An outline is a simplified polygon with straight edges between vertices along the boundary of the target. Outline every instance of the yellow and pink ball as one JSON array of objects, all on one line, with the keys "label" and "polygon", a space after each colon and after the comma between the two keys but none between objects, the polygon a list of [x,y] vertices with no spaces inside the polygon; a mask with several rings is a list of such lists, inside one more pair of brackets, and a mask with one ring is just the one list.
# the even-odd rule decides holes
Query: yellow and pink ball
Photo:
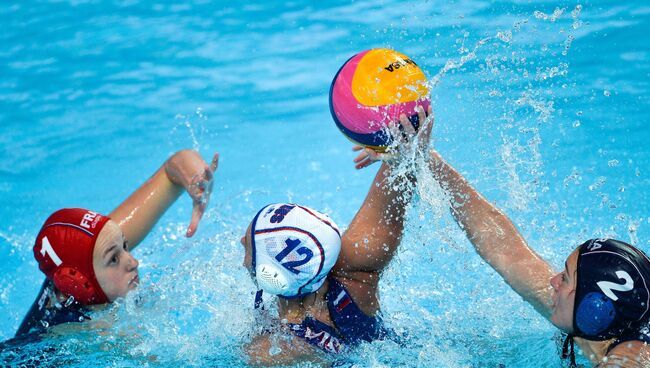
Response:
[{"label": "yellow and pink ball", "polygon": [[340,69],[335,76],[330,89],[330,110],[335,123],[345,136],[354,143],[382,151],[393,141],[387,128],[391,126],[399,126],[399,115],[406,114],[416,130],[420,124],[415,106],[421,106],[426,111],[430,104],[429,91],[424,73],[413,60],[402,54],[390,49],[381,48],[363,51],[350,58]]}]

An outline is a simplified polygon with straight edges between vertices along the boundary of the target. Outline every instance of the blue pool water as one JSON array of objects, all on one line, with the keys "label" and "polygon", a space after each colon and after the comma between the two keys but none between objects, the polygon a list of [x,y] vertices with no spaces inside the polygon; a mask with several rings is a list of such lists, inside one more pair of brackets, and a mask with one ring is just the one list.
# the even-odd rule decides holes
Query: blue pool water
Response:
[{"label": "blue pool water", "polygon": [[[572,249],[584,239],[600,236],[617,237],[650,251],[650,148],[650,98],[650,7],[645,1],[540,2],[434,1],[249,2],[245,3],[196,1],[181,5],[133,1],[53,1],[1,3],[0,8],[0,247],[0,339],[12,337],[43,280],[30,249],[43,219],[60,206],[81,206],[108,213],[175,151],[187,147],[197,148],[207,159],[215,150],[222,154],[210,207],[195,238],[182,237],[190,216],[190,201],[185,197],[176,203],[134,254],[141,262],[141,288],[93,317],[100,333],[64,325],[47,341],[2,352],[2,358],[20,365],[36,358],[53,366],[244,366],[241,347],[254,332],[252,304],[253,284],[241,266],[243,253],[238,240],[256,209],[272,201],[295,201],[323,210],[345,228],[362,202],[376,168],[355,172],[349,143],[336,129],[329,115],[327,95],[331,79],[342,63],[355,52],[374,47],[392,47],[416,59],[433,82],[432,97],[436,118],[433,145],[489,198],[510,214],[531,245],[558,268]],[[420,182],[420,194],[411,209],[405,239],[381,286],[384,319],[409,342],[406,348],[387,341],[365,345],[341,361],[342,366],[521,367],[559,367],[554,328],[528,306],[476,255],[447,212],[441,194],[425,175]]]}]

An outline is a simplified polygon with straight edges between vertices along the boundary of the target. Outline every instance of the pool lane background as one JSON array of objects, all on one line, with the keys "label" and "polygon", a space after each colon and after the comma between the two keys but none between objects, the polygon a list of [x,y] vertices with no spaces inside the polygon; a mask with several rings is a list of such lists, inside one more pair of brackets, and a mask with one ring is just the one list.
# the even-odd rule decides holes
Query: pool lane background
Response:
[{"label": "pool lane background", "polygon": [[[476,57],[442,75],[432,93],[435,113],[434,146],[488,197],[508,212],[534,248],[559,268],[570,250],[586,238],[612,235],[650,250],[648,120],[650,7],[643,2],[540,2],[536,3],[460,1],[449,4],[435,1],[327,2],[320,4],[273,2],[240,5],[203,2],[175,5],[131,1],[48,1],[0,5],[0,218],[0,312],[0,338],[11,338],[43,280],[31,253],[33,238],[47,215],[62,206],[82,206],[108,213],[159,166],[170,153],[187,146],[199,149],[206,159],[217,150],[222,156],[210,209],[194,239],[181,238],[191,213],[189,199],[182,198],[134,253],[141,261],[142,286],[138,293],[97,318],[118,319],[106,337],[71,331],[75,339],[59,338],[59,353],[49,355],[52,361],[82,367],[91,357],[97,364],[136,366],[155,357],[162,365],[203,364],[226,361],[242,365],[239,347],[250,332],[252,284],[239,266],[243,253],[237,241],[256,209],[272,201],[296,201],[326,211],[345,228],[362,201],[376,168],[358,172],[352,168],[350,146],[331,122],[326,99],[332,76],[350,55],[370,47],[392,47],[412,57],[433,78],[449,61],[459,64],[473,52]],[[433,206],[423,200],[414,206],[400,254],[385,275],[381,296],[387,318],[399,332],[410,334],[408,349],[382,342],[362,347],[369,358],[357,364],[390,364],[546,366],[557,363],[552,328],[524,303],[478,258],[451,221],[435,190],[426,188],[423,197],[433,197]],[[139,330],[138,337],[121,339],[109,336]]]}]

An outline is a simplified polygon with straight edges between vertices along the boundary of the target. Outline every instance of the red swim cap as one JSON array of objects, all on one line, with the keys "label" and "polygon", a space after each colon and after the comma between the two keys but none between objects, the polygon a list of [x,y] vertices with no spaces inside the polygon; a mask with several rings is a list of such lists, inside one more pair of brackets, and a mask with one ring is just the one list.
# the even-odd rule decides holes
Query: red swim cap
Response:
[{"label": "red swim cap", "polygon": [[107,303],[108,299],[103,291],[96,278],[93,265],[93,252],[99,232],[110,218],[85,209],[73,208],[59,210],[54,213],[46,220],[37,237],[33,250],[40,269],[54,284],[59,291],[74,298],[78,302],[85,305]]}]

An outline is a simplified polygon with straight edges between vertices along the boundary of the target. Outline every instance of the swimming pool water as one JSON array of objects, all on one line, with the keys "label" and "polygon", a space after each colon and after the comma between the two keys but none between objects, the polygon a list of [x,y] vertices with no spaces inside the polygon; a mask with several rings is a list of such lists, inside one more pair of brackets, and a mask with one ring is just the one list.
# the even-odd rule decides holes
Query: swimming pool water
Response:
[{"label": "swimming pool water", "polygon": [[[222,154],[211,204],[195,238],[182,237],[190,216],[190,202],[185,196],[172,208],[134,254],[140,261],[141,287],[124,300],[95,315],[100,333],[63,325],[47,341],[1,352],[2,358],[17,364],[39,359],[42,366],[245,366],[241,347],[255,331],[252,303],[253,284],[241,266],[243,253],[238,240],[257,208],[274,201],[295,201],[326,211],[342,228],[348,224],[364,197],[376,168],[355,172],[349,142],[338,132],[328,113],[327,94],[332,77],[347,57],[370,47],[391,47],[403,52],[419,63],[433,82],[432,99],[436,118],[433,146],[511,216],[534,248],[558,268],[573,247],[590,237],[615,236],[650,251],[649,187],[650,46],[645,40],[650,28],[650,7],[643,1],[628,2],[406,1],[249,2],[245,3],[196,1],[180,4],[127,1],[76,1],[9,2],[0,5],[0,218],[0,311],[0,339],[12,338],[43,280],[31,253],[33,239],[44,219],[59,207],[78,206],[109,212],[176,150],[193,146],[208,159],[215,150]],[[343,366],[559,367],[554,328],[522,301],[473,251],[446,211],[442,195],[424,174],[399,254],[385,274],[381,289],[384,318],[406,340],[406,347],[389,341],[368,344],[336,364]]]}]

